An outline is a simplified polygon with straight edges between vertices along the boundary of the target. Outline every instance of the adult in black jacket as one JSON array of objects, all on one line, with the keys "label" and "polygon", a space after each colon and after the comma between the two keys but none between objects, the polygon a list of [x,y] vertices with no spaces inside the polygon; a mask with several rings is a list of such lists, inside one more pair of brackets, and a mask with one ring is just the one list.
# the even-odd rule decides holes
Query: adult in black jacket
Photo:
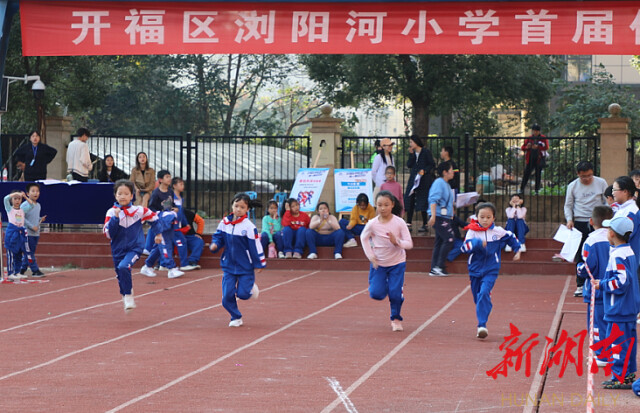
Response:
[{"label": "adult in black jacket", "polygon": [[[433,174],[435,167],[435,163],[431,151],[424,147],[422,140],[413,134],[410,138],[409,149],[410,154],[406,165],[410,170],[410,176],[407,182],[404,204],[407,214],[406,219],[407,225],[411,227],[414,210],[420,211],[422,215],[423,225],[419,229],[420,233],[428,230],[426,225],[428,220],[427,213],[429,189],[434,179]],[[418,186],[412,191],[417,176],[420,176],[420,181]]]},{"label": "adult in black jacket", "polygon": [[121,179],[129,179],[129,176],[123,171],[115,166],[114,159],[112,155],[106,155],[103,160],[103,165],[101,169],[98,174],[98,180],[101,182],[115,182]]},{"label": "adult in black jacket", "polygon": [[57,153],[56,149],[41,142],[40,132],[34,131],[30,135],[30,143],[23,145],[16,151],[15,156],[17,160],[17,167],[23,171],[25,181],[32,181],[46,179],[47,175],[47,166],[55,157]]}]

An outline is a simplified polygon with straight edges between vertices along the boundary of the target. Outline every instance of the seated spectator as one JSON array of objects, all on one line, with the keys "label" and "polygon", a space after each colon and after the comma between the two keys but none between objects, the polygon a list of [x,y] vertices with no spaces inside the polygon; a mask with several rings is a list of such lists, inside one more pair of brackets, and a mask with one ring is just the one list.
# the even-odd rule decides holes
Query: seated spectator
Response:
[{"label": "seated spectator", "polygon": [[181,263],[186,262],[188,267],[194,267],[191,269],[200,269],[199,261],[201,257],[205,242],[202,237],[204,231],[205,223],[204,219],[195,212],[191,210],[182,208],[188,224],[188,230],[185,234],[186,241],[186,245],[182,250],[178,248]]},{"label": "seated spectator", "polygon": [[[283,247],[281,218],[278,214],[278,203],[274,200],[270,200],[268,203],[268,214],[263,217],[262,222],[261,242],[263,247],[263,251],[268,252],[268,258],[275,258],[278,253],[283,253]],[[275,255],[271,253],[274,251]]]},{"label": "seated spectator", "polygon": [[154,169],[149,167],[148,158],[145,152],[139,152],[136,157],[136,166],[131,170],[130,179],[134,184],[136,188],[135,201],[136,205],[141,205],[145,207],[148,207],[150,196],[155,187],[155,173]]},{"label": "seated spectator", "polygon": [[316,246],[334,246],[334,259],[342,259],[342,252],[345,236],[336,217],[330,214],[329,205],[325,202],[320,202],[317,207],[317,214],[312,217],[309,226],[309,230],[306,231],[306,240],[309,251],[308,259],[314,259],[318,258]]},{"label": "seated spectator", "polygon": [[368,221],[376,216],[376,212],[373,206],[369,204],[368,196],[364,193],[360,193],[356,199],[356,204],[351,211],[350,220],[342,219],[339,222],[341,227],[345,233],[345,239],[347,240],[344,245],[345,248],[348,248],[357,246],[357,242],[354,237],[361,234],[364,227]]},{"label": "seated spectator", "polygon": [[302,254],[305,246],[306,238],[306,232],[310,222],[310,217],[304,212],[300,211],[300,205],[296,198],[289,198],[289,211],[286,211],[282,219],[283,247],[286,258],[302,258]]},{"label": "seated spectator", "polygon": [[118,180],[123,179],[129,179],[129,176],[123,171],[117,167],[115,165],[114,159],[112,155],[106,155],[103,160],[103,165],[101,169],[98,174],[98,180],[101,182],[110,182],[114,183]]}]

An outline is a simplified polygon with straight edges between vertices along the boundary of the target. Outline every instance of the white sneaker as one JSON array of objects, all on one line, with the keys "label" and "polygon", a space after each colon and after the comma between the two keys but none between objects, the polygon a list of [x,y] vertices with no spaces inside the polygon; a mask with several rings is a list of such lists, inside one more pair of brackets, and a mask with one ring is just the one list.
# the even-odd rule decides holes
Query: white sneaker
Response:
[{"label": "white sneaker", "polygon": [[356,240],[354,239],[356,238],[351,238],[353,239],[350,239],[343,244],[343,247],[346,248],[357,247],[358,245]]},{"label": "white sneaker", "polygon": [[20,278],[19,274],[11,274],[13,275],[8,275],[7,279],[11,281],[20,281]]},{"label": "white sneaker", "polygon": [[434,267],[429,273],[429,276],[442,277],[444,277],[449,276],[443,270],[438,267]]},{"label": "white sneaker", "polygon": [[146,256],[150,255],[150,251],[146,249],[144,249],[142,253],[142,255],[148,255]]},{"label": "white sneaker", "polygon": [[170,270],[168,268],[163,266],[159,266],[158,269],[160,271],[166,271]]},{"label": "white sneaker", "polygon": [[229,327],[239,327],[243,325],[243,322],[241,318],[240,319],[236,319],[231,321],[230,320]]},{"label": "white sneaker", "polygon": [[129,295],[124,295],[123,297],[124,309],[125,311],[129,311],[135,308],[136,308],[136,306],[133,295]]},{"label": "white sneaker", "polygon": [[507,252],[512,252],[512,248],[508,245],[506,245],[504,251]]},{"label": "white sneaker", "polygon": [[251,294],[250,299],[258,299],[259,295],[259,289],[255,281],[251,290]]},{"label": "white sneaker", "polygon": [[20,278],[18,279],[28,279],[28,276],[25,274],[18,274],[16,275]]},{"label": "white sneaker", "polygon": [[284,252],[280,251],[278,253],[278,258],[280,259],[284,259],[285,257],[285,256]]},{"label": "white sneaker", "polygon": [[183,272],[176,268],[175,268],[168,270],[168,278],[170,278],[171,279],[180,277],[184,275],[184,272]]},{"label": "white sneaker", "polygon": [[527,251],[526,246],[525,244],[521,244],[520,249],[519,251],[521,252],[525,252]]},{"label": "white sneaker", "polygon": [[140,271],[141,273],[142,274],[148,277],[156,277],[157,275],[155,271],[151,268],[145,265],[144,264]]},{"label": "white sneaker", "polygon": [[307,256],[307,259],[317,259],[318,257],[319,256],[315,253],[312,253]]},{"label": "white sneaker", "polygon": [[477,332],[477,338],[481,338],[483,339],[487,337],[488,335],[488,329],[485,327],[478,327]]},{"label": "white sneaker", "polygon": [[608,363],[607,361],[599,359],[596,358],[596,365],[599,367],[605,367]]},{"label": "white sneaker", "polygon": [[579,288],[578,286],[574,293],[574,297],[582,297],[583,295],[583,288],[581,285]]},{"label": "white sneaker", "polygon": [[343,258],[342,254],[338,253],[337,253],[335,254],[334,255],[334,259],[338,260],[339,259],[343,259]]},{"label": "white sneaker", "polygon": [[197,266],[189,264],[189,265],[178,268],[182,271],[189,271],[197,269]]}]

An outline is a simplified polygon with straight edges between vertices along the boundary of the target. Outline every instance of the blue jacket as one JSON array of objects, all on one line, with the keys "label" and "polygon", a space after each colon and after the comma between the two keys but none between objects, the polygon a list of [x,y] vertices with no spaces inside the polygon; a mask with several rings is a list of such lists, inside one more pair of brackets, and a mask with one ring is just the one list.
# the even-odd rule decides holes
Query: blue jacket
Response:
[{"label": "blue jacket", "polygon": [[[468,260],[469,275],[473,277],[482,277],[486,275],[498,275],[501,262],[501,252],[505,245],[509,245],[514,252],[518,252],[520,248],[520,244],[513,233],[493,224],[490,228],[485,231],[477,231],[470,228],[467,232],[466,237],[461,249],[462,252],[470,254]],[[483,247],[483,241],[486,241],[486,247]]]},{"label": "blue jacket", "polygon": [[640,253],[640,215],[638,207],[635,200],[631,199],[619,206],[617,211],[615,212],[614,217],[622,216],[626,216],[631,219],[634,223],[634,228],[631,234],[629,241],[630,246],[634,252],[637,258]]},{"label": "blue jacket", "polygon": [[[429,191],[427,212],[431,216],[431,205],[436,203],[436,216],[440,216],[451,219],[453,215],[453,205],[454,195],[451,186],[444,179],[440,177],[433,182]],[[446,208],[446,214],[441,213],[441,208]]]},{"label": "blue jacket", "polygon": [[[134,252],[140,255],[144,249],[145,239],[142,224],[148,222],[154,225],[158,218],[154,212],[141,206],[134,206],[130,204],[124,208],[116,204],[107,211],[105,221],[103,228],[103,232],[111,241],[112,256],[117,257],[122,257],[130,252]],[[116,216],[115,207],[121,208],[120,212]]]},{"label": "blue jacket", "polygon": [[611,249],[608,264],[604,278],[600,281],[600,288],[603,292],[604,312],[604,320],[608,322],[635,322],[637,315],[640,311],[640,292],[638,284],[637,272],[638,264],[634,253],[629,244],[623,244]]},{"label": "blue jacket", "polygon": [[[588,267],[594,279],[603,279],[605,275],[606,270],[609,259],[611,246],[607,238],[608,228],[600,228],[589,234],[583,246],[582,256],[584,262],[577,264],[577,275],[582,278],[586,278],[587,280],[584,285],[583,299],[585,303],[590,303],[591,297],[591,284],[589,275],[585,263]],[[602,304],[602,289],[597,289],[595,293],[596,303]]]},{"label": "blue jacket", "polygon": [[219,249],[224,248],[221,260],[221,267],[225,272],[236,275],[240,275],[253,274],[255,268],[262,268],[266,266],[266,261],[257,229],[253,223],[248,219],[246,215],[234,221],[234,216],[230,215],[221,220],[212,238],[212,243],[216,244]]}]

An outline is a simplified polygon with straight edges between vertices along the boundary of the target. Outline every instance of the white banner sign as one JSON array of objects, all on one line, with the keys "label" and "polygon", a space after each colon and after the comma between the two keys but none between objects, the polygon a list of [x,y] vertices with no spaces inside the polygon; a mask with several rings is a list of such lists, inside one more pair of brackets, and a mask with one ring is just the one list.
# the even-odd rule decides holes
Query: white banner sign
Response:
[{"label": "white banner sign", "polygon": [[365,193],[369,198],[370,204],[373,204],[372,194],[373,190],[372,185],[371,169],[336,169],[334,173],[335,185],[335,196],[336,212],[350,212],[355,205],[357,196],[361,193]]},{"label": "white banner sign", "polygon": [[294,185],[290,196],[297,199],[300,204],[300,210],[306,212],[311,212],[315,210],[324,186],[330,168],[299,168]]}]

